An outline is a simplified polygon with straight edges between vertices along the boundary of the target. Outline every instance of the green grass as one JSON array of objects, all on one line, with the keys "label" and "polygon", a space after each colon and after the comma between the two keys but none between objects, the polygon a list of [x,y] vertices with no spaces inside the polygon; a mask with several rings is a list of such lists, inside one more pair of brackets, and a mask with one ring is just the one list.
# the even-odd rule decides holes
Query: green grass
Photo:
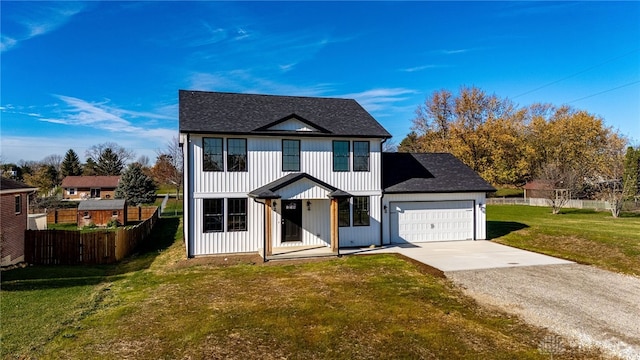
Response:
[{"label": "green grass", "polygon": [[497,242],[559,257],[613,271],[629,274],[640,275],[640,213],[625,213],[619,218],[613,218],[609,212],[598,212],[590,210],[564,209],[557,215],[551,214],[550,208],[540,207],[505,205],[488,205],[487,209],[488,229],[488,237]]},{"label": "green grass", "polygon": [[493,197],[523,197],[524,195],[524,190],[522,189],[506,188],[499,188],[493,195]]},{"label": "green grass", "polygon": [[77,223],[59,224],[52,223],[48,223],[47,225],[47,229],[52,230],[78,230]]},{"label": "green grass", "polygon": [[[30,267],[2,273],[1,329],[3,358],[78,359],[147,359],[202,358],[383,359],[413,358],[470,359],[549,359],[537,348],[548,333],[544,330],[526,325],[516,318],[494,310],[481,307],[436,273],[392,255],[354,256],[326,260],[262,263],[251,257],[222,257],[185,260],[179,218],[164,217],[154,231],[153,240],[136,255],[117,265],[94,267]],[[599,354],[593,351],[573,349],[553,358],[598,358]]]}]

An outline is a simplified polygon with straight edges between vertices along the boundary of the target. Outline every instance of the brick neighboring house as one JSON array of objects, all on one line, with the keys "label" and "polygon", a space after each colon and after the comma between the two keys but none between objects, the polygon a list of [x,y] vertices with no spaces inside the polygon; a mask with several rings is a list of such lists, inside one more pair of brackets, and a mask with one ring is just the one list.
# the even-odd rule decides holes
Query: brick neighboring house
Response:
[{"label": "brick neighboring house", "polygon": [[120,180],[120,176],[67,176],[62,180],[63,195],[63,199],[70,200],[103,199],[115,199],[115,190]]},{"label": "brick neighboring house", "polygon": [[38,189],[23,183],[9,179],[0,178],[0,200],[1,206],[0,229],[0,266],[9,266],[24,261],[24,234],[28,224],[28,195]]}]

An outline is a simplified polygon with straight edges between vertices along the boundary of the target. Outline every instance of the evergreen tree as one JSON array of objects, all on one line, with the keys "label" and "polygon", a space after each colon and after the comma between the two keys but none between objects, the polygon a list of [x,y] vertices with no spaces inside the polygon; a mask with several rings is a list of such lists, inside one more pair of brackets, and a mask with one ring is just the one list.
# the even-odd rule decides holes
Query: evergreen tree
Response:
[{"label": "evergreen tree", "polygon": [[63,177],[70,176],[77,176],[82,175],[82,169],[79,158],[73,149],[69,149],[65,155],[64,159],[61,165],[61,174]]},{"label": "evergreen tree", "polygon": [[106,148],[100,155],[98,159],[96,170],[99,175],[109,175],[116,176],[121,174],[124,167],[124,163],[114,151],[110,148]]},{"label": "evergreen tree", "polygon": [[122,175],[121,179],[115,191],[115,197],[119,199],[126,199],[131,206],[136,206],[142,204],[154,203],[156,196],[156,186],[153,180],[149,176],[145,175],[140,164],[134,163],[129,166]]},{"label": "evergreen tree", "polygon": [[97,165],[93,159],[91,158],[87,158],[86,162],[82,168],[82,175],[85,176],[93,176],[98,175],[97,169]]},{"label": "evergreen tree", "polygon": [[640,194],[640,147],[635,147],[629,146],[626,151],[624,166],[624,181],[628,181],[630,188],[630,195],[635,196]]}]

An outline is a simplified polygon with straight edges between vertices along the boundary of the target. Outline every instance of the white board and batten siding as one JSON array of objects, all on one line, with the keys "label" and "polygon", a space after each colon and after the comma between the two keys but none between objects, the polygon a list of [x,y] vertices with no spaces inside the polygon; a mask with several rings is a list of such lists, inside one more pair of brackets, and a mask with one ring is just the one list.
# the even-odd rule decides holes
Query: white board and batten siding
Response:
[{"label": "white board and batten siding", "polygon": [[[291,173],[282,171],[282,138],[266,136],[233,136],[189,134],[188,139],[183,133],[185,163],[190,166],[185,173],[185,183],[186,205],[184,210],[185,234],[190,252],[188,256],[256,251],[264,246],[264,205],[246,196],[249,192]],[[357,196],[370,195],[371,226],[340,228],[340,246],[352,246],[367,245],[379,242],[380,211],[379,207],[381,192],[381,139],[354,139],[358,141],[368,140],[370,144],[370,172],[333,172],[333,140],[348,140],[343,138],[306,138],[301,133],[299,137],[285,137],[289,139],[300,140],[300,171],[308,174],[335,187]],[[303,245],[330,244],[329,203],[325,190],[302,181],[287,189],[288,194],[282,198],[301,199],[312,199],[312,210],[308,211],[305,204],[303,214]],[[247,198],[247,231],[235,232],[203,233],[202,214],[203,200],[210,198]],[[203,158],[203,137],[223,138],[223,157],[226,162],[227,138],[247,138],[247,172],[206,172],[202,170]],[[280,209],[272,217],[274,247],[288,245],[281,242]],[[187,172],[194,175],[188,178]]]},{"label": "white board and batten siding", "polygon": [[384,203],[387,207],[387,211],[383,215],[383,244],[400,243],[415,243],[435,241],[470,240],[486,239],[486,220],[485,193],[438,193],[434,194],[387,194],[384,198]]}]

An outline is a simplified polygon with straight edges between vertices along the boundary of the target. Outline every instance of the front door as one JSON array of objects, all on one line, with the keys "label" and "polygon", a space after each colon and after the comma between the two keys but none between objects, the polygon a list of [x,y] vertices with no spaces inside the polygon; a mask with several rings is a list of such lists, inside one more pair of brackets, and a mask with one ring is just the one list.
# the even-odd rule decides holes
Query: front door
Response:
[{"label": "front door", "polygon": [[282,242],[302,241],[302,200],[282,200]]}]

